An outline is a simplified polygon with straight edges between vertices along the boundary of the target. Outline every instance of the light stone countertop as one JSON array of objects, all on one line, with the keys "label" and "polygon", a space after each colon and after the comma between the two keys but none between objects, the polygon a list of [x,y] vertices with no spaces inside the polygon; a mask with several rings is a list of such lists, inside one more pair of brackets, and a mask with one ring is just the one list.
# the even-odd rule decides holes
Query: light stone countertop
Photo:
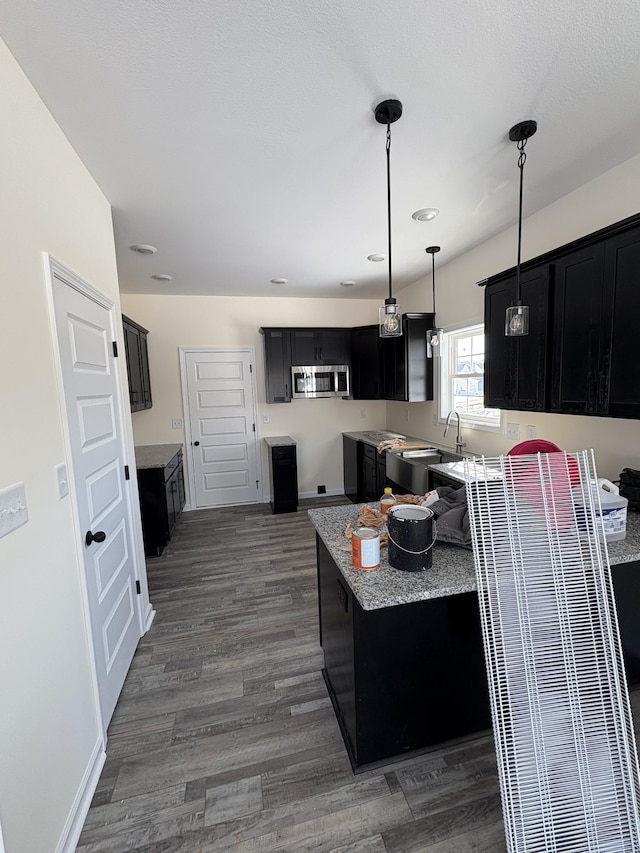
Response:
[{"label": "light stone countertop", "polygon": [[[433,550],[433,560],[431,568],[421,572],[408,572],[395,569],[388,564],[386,547],[381,549],[380,567],[375,570],[361,570],[353,567],[350,549],[341,551],[341,547],[349,546],[349,540],[344,537],[344,530],[349,522],[355,527],[361,503],[308,510],[311,521],[352,591],[365,611],[475,591],[477,587],[472,551],[445,543],[435,543]],[[626,539],[621,541],[608,543],[610,565],[640,560],[640,514],[628,513]]]},{"label": "light stone countertop", "polygon": [[184,446],[180,443],[172,444],[135,445],[136,468],[140,469],[155,468],[164,468],[178,452]]},{"label": "light stone countertop", "polygon": [[270,447],[287,446],[296,445],[296,441],[288,435],[286,436],[268,436],[264,438],[265,443]]}]

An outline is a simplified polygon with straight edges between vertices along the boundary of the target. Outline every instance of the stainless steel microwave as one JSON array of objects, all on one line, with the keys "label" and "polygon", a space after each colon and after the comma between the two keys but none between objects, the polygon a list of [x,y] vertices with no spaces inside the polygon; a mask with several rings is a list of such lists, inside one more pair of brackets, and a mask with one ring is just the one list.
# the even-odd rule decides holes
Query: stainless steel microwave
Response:
[{"label": "stainless steel microwave", "polygon": [[292,384],[292,399],[303,398],[348,397],[350,388],[348,365],[316,365],[312,366],[291,366]]}]

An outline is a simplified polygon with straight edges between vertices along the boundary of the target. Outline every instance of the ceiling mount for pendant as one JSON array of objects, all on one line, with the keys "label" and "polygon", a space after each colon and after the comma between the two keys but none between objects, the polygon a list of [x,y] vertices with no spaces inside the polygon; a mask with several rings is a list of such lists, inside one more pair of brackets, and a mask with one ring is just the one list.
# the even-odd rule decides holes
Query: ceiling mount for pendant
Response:
[{"label": "ceiling mount for pendant", "polygon": [[537,122],[534,120],[525,120],[525,121],[518,123],[511,128],[509,132],[509,139],[513,142],[518,142],[525,141],[535,134],[537,130]]},{"label": "ceiling mount for pendant", "polygon": [[401,117],[403,109],[401,101],[394,99],[388,99],[378,104],[374,110],[375,119],[378,123],[386,125],[387,129],[386,138],[387,194],[388,248],[388,272],[389,294],[384,303],[379,310],[379,331],[380,337],[397,337],[402,335],[402,315],[397,300],[393,297],[392,282],[391,202],[390,158],[391,140],[391,125]]}]

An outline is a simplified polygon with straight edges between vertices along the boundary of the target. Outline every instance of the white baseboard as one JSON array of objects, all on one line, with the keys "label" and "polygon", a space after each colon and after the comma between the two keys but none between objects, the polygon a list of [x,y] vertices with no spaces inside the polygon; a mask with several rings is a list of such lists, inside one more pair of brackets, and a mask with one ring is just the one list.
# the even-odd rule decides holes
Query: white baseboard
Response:
[{"label": "white baseboard", "polygon": [[89,761],[56,848],[56,853],[73,853],[76,849],[81,832],[106,759],[106,754],[102,738],[99,738],[92,751]]},{"label": "white baseboard", "polygon": [[156,613],[151,604],[149,603],[146,611],[143,617],[144,633],[148,632],[150,628]]}]

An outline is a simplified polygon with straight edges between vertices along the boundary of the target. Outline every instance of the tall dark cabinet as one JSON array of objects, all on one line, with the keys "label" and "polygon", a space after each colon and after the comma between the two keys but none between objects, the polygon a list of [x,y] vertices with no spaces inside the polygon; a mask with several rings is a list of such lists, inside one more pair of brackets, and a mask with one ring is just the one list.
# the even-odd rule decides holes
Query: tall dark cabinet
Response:
[{"label": "tall dark cabinet", "polygon": [[137,473],[145,554],[149,556],[159,556],[170,540],[175,526],[182,513],[185,501],[185,490],[182,447],[174,445],[147,445],[136,447]]},{"label": "tall dark cabinet", "polygon": [[265,354],[266,398],[267,403],[276,403],[291,402],[292,397],[291,374],[291,329],[264,328],[260,330],[264,337]]},{"label": "tall dark cabinet", "polygon": [[351,386],[353,398],[357,400],[374,400],[383,398],[382,387],[382,362],[381,343],[378,324],[352,328],[351,333]]},{"label": "tall dark cabinet", "polygon": [[270,484],[270,505],[273,513],[296,512],[298,504],[297,461],[296,442],[289,436],[274,436],[264,438],[269,454]]},{"label": "tall dark cabinet", "polygon": [[433,326],[433,313],[404,313],[402,319],[403,335],[396,338],[381,339],[381,346],[383,366],[383,399],[410,402],[419,402],[433,399],[433,360],[426,358],[426,331]]},{"label": "tall dark cabinet", "polygon": [[148,330],[129,318],[123,315],[123,332],[124,338],[131,411],[136,412],[153,407],[152,403],[149,364],[147,341]]}]

